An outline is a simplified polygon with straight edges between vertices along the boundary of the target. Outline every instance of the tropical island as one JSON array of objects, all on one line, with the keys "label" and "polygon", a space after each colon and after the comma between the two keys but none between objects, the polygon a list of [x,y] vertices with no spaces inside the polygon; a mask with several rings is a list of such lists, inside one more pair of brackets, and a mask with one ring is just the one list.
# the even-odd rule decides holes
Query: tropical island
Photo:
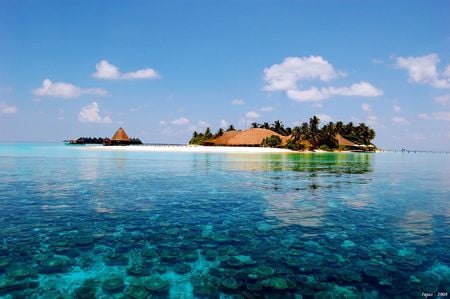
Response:
[{"label": "tropical island", "polygon": [[66,140],[62,141],[67,145],[76,145],[97,144],[101,144],[106,146],[121,145],[143,145],[142,141],[138,138],[130,138],[122,127],[120,127],[111,138],[93,137],[81,137],[77,139]]},{"label": "tropical island", "polygon": [[250,129],[244,130],[236,130],[232,124],[224,131],[221,127],[214,135],[211,131],[209,127],[202,133],[194,132],[189,144],[193,145],[214,146],[234,146],[283,148],[298,151],[311,151],[315,150],[330,151],[349,151],[364,152],[376,150],[376,146],[371,142],[375,137],[375,131],[364,123],[361,123],[356,126],[351,122],[345,124],[341,121],[335,122],[330,122],[320,127],[320,119],[316,116],[312,116],[308,122],[304,122],[300,125],[293,128],[285,127],[282,122],[278,120],[271,124],[265,122],[261,124],[256,122],[252,123]]}]

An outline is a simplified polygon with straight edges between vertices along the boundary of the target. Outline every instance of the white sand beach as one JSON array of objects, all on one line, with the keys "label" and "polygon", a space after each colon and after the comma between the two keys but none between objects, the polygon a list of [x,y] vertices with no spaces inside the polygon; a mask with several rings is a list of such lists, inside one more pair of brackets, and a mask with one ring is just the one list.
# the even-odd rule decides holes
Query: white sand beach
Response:
[{"label": "white sand beach", "polygon": [[261,153],[292,153],[293,151],[286,149],[276,148],[254,147],[236,147],[214,146],[205,146],[183,145],[141,145],[119,146],[104,146],[101,145],[97,146],[88,146],[80,148],[84,150],[101,151],[125,151],[148,152],[175,152],[198,153],[240,153],[238,154],[246,153],[250,154]]}]

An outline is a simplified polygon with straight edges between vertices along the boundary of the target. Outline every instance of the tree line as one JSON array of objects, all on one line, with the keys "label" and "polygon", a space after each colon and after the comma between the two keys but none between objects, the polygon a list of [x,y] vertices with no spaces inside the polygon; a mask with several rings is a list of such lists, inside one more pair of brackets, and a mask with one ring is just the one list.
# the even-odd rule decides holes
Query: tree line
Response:
[{"label": "tree line", "polygon": [[[71,140],[71,143],[76,144],[100,144],[111,143],[111,139],[106,137],[105,138],[99,137],[81,137],[75,140]],[[130,138],[128,142],[128,144],[136,145],[138,144],[142,144],[142,141],[138,138]]]},{"label": "tree line", "polygon": [[[295,150],[310,150],[315,149],[332,150],[339,149],[339,144],[336,138],[338,134],[352,142],[361,145],[372,145],[372,141],[375,137],[375,131],[369,127],[364,122],[354,126],[353,122],[345,123],[341,121],[335,122],[330,122],[320,127],[320,119],[316,116],[309,118],[309,122],[304,122],[293,128],[285,127],[281,120],[277,120],[270,124],[268,122],[260,123],[255,122],[251,124],[251,128],[261,128],[271,130],[283,136],[290,136],[289,140],[284,146],[287,148]],[[194,132],[189,144],[203,144],[203,142],[216,138],[223,135],[224,131],[221,127],[214,135],[211,131],[209,127],[202,133]],[[281,147],[283,141],[277,135],[263,139],[262,146],[277,147]],[[235,130],[234,126],[230,125],[225,131],[230,131]]]}]

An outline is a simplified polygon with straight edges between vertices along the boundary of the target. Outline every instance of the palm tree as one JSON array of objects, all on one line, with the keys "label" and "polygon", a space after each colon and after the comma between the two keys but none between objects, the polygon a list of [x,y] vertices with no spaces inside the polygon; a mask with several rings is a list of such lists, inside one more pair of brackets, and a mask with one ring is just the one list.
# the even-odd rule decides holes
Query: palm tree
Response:
[{"label": "palm tree", "polygon": [[235,129],[233,125],[232,124],[230,125],[229,126],[226,131],[228,132],[229,131],[234,131]]},{"label": "palm tree", "polygon": [[214,137],[218,137],[223,135],[224,133],[223,129],[221,128],[219,128],[219,129],[216,133]]},{"label": "palm tree", "polygon": [[260,125],[256,122],[254,122],[251,124],[252,128],[258,128],[259,126]]},{"label": "palm tree", "polygon": [[319,137],[320,139],[319,132],[319,126],[320,120],[315,114],[311,119],[310,117],[309,126],[309,137],[308,139],[311,144],[315,147],[317,147],[319,144]]},{"label": "palm tree", "polygon": [[271,129],[275,132],[282,135],[285,135],[285,131],[284,126],[282,122],[278,120],[276,120],[272,125]]},{"label": "palm tree", "polygon": [[212,138],[212,134],[210,129],[208,126],[205,131],[204,135],[206,139],[210,139]]},{"label": "palm tree", "polygon": [[260,125],[260,128],[266,129],[270,129],[270,126],[268,122],[264,122],[264,123]]}]

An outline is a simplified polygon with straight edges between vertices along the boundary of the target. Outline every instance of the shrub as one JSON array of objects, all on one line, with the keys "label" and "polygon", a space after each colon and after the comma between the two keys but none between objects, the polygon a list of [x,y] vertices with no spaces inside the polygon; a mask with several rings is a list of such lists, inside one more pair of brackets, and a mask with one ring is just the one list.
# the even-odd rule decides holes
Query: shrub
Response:
[{"label": "shrub", "polygon": [[282,141],[280,137],[275,135],[273,135],[269,137],[263,139],[262,144],[262,146],[266,147],[270,147],[275,148],[273,147],[278,147],[281,145]]}]

